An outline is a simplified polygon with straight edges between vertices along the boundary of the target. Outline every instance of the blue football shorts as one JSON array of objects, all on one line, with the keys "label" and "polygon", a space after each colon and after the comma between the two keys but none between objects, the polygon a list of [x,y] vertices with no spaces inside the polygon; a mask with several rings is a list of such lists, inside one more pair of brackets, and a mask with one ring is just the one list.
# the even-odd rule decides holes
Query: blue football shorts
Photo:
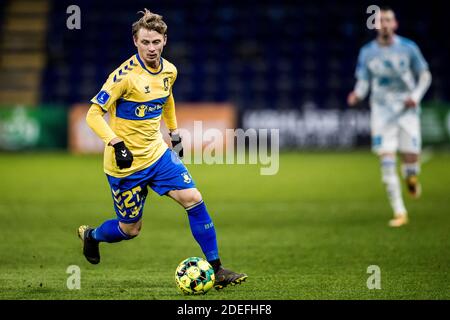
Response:
[{"label": "blue football shorts", "polygon": [[195,188],[195,184],[186,167],[178,157],[169,147],[162,156],[154,163],[150,166],[142,170],[122,178],[118,178],[108,175],[107,178],[110,185],[116,214],[119,220],[123,223],[133,223],[139,221],[142,216],[145,200],[148,194],[148,186],[161,196],[172,190],[179,190],[191,188]]}]

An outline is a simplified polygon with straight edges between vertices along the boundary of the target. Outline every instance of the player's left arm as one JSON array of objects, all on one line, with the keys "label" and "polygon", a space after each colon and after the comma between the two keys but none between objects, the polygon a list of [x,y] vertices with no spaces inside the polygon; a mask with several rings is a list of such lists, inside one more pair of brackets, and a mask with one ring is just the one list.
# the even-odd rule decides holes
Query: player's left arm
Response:
[{"label": "player's left arm", "polygon": [[172,149],[177,153],[180,158],[183,158],[183,153],[182,140],[177,127],[177,121],[175,109],[175,101],[173,95],[172,88],[177,76],[177,72],[175,71],[174,75],[171,82],[170,94],[163,109],[162,117],[166,125],[170,132],[169,134],[171,138]]},{"label": "player's left arm", "polygon": [[411,66],[414,72],[414,73],[418,75],[418,81],[416,87],[412,91],[410,98],[406,102],[406,106],[414,107],[418,105],[427,91],[431,84],[432,78],[428,65],[421,52],[417,45],[414,44],[411,48],[411,56],[412,54]]},{"label": "player's left arm", "polygon": [[162,116],[165,123],[167,127],[171,133],[175,131],[177,131],[177,122],[175,108],[175,103],[174,98],[172,93],[170,93],[170,94],[163,109]]}]

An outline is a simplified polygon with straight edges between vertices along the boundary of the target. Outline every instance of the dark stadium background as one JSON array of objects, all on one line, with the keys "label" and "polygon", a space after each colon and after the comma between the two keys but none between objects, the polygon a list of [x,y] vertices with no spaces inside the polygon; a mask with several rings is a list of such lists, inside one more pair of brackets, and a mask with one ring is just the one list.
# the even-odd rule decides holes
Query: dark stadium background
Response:
[{"label": "dark stadium background", "polygon": [[[139,16],[135,13],[145,7],[162,15],[168,24],[169,41],[164,55],[178,67],[179,71],[175,93],[178,101],[200,102],[205,101],[233,101],[240,109],[285,108],[300,108],[305,101],[315,101],[320,108],[346,108],[344,103],[348,92],[354,85],[354,69],[359,48],[372,39],[375,33],[365,28],[367,18],[366,7],[375,2],[297,1],[143,1],[139,0],[130,2],[118,1],[91,1],[80,2],[82,13],[82,29],[69,32],[65,27],[67,2],[55,0],[48,17],[47,43],[44,49],[48,60],[41,89],[42,93],[41,102],[67,104],[89,100],[103,82],[106,76],[135,51],[131,37],[131,25]],[[406,2],[393,2],[400,24],[400,34],[417,42],[429,62],[433,78],[433,85],[427,95],[428,99],[449,99],[450,90],[448,57],[450,52],[447,31],[444,27],[445,11],[430,4],[426,8]]]},{"label": "dark stadium background", "polygon": [[[87,103],[98,91],[109,74],[135,52],[131,37],[131,24],[139,17],[136,13],[145,7],[164,16],[168,26],[168,42],[163,55],[178,67],[179,74],[174,91],[177,103],[231,102],[238,113],[237,126],[245,128],[262,128],[267,116],[275,118],[273,126],[281,129],[281,147],[346,148],[369,144],[367,101],[356,110],[349,110],[345,102],[348,92],[353,88],[356,59],[361,46],[373,39],[375,32],[366,28],[366,21],[370,15],[366,10],[372,1],[178,1],[170,0],[140,1],[86,1],[12,0],[3,2],[0,17],[1,54],[0,75],[0,105],[4,106],[3,110],[19,105],[40,109],[37,113],[53,114],[57,120],[76,103]],[[388,4],[395,10],[400,24],[399,34],[412,39],[418,44],[430,66],[433,82],[424,99],[424,103],[444,104],[450,100],[449,62],[450,46],[447,36],[445,2],[434,1],[419,5],[406,1],[392,1]],[[333,110],[332,116],[338,117],[337,132],[332,130],[329,136],[321,136],[320,130],[299,130],[303,122],[314,122],[317,117],[307,118],[303,112],[313,109],[320,112],[315,115],[321,116],[320,110]],[[23,143],[25,150],[37,146],[48,148],[68,148],[63,124],[59,129],[43,134],[60,136],[59,140]],[[81,10],[81,30],[68,30],[65,23],[71,14],[65,11],[71,5],[78,5]],[[449,143],[448,130],[437,137],[425,127],[424,143]],[[299,122],[291,128],[283,126],[283,115],[290,115],[291,110]],[[434,113],[424,120],[424,126],[444,126],[443,120],[433,121]],[[15,149],[7,141],[0,149]],[[270,112],[265,118],[262,109]],[[444,111],[438,108],[439,118]],[[316,126],[324,126],[325,120]]]}]

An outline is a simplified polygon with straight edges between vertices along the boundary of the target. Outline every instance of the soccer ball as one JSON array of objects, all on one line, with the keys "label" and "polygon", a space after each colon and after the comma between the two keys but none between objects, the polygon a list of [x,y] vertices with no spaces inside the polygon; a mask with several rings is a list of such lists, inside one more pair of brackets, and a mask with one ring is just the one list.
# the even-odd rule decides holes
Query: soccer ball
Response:
[{"label": "soccer ball", "polygon": [[175,272],[175,280],[178,287],[183,294],[188,295],[206,294],[214,285],[215,277],[214,271],[211,265],[205,260],[201,258],[197,257],[189,257],[181,262],[178,266]]}]

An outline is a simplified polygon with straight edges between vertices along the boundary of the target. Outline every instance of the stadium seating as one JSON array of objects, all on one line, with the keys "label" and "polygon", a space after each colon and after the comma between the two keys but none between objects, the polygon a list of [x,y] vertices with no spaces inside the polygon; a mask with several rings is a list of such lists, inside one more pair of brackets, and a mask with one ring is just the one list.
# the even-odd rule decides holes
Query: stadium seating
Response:
[{"label": "stadium seating", "polygon": [[[286,1],[273,1],[269,3],[258,1],[231,2],[227,1],[177,1],[161,0],[128,2],[110,0],[105,11],[104,1],[86,1],[81,3],[82,17],[82,30],[64,30],[66,15],[65,11],[68,4],[64,1],[53,1],[49,19],[47,55],[47,64],[42,85],[42,102],[67,104],[87,101],[96,94],[104,80],[120,63],[134,52],[131,36],[131,25],[137,18],[136,12],[145,7],[163,15],[169,27],[169,42],[163,55],[178,67],[179,75],[174,91],[177,101],[232,101],[241,109],[277,108],[300,108],[307,101],[314,101],[319,108],[345,108],[345,97],[354,84],[354,69],[359,48],[375,35],[365,27],[367,17],[366,6],[343,2],[325,1],[319,6],[313,1],[297,3]],[[449,99],[450,83],[442,80],[449,71],[444,65],[448,55],[448,44],[443,44],[445,50],[439,47],[439,39],[443,39],[443,32],[434,22],[433,15],[443,14],[436,11],[424,14],[417,8],[399,3],[397,9],[401,27],[399,33],[415,40],[420,46],[431,66],[434,81],[427,98]]]}]

